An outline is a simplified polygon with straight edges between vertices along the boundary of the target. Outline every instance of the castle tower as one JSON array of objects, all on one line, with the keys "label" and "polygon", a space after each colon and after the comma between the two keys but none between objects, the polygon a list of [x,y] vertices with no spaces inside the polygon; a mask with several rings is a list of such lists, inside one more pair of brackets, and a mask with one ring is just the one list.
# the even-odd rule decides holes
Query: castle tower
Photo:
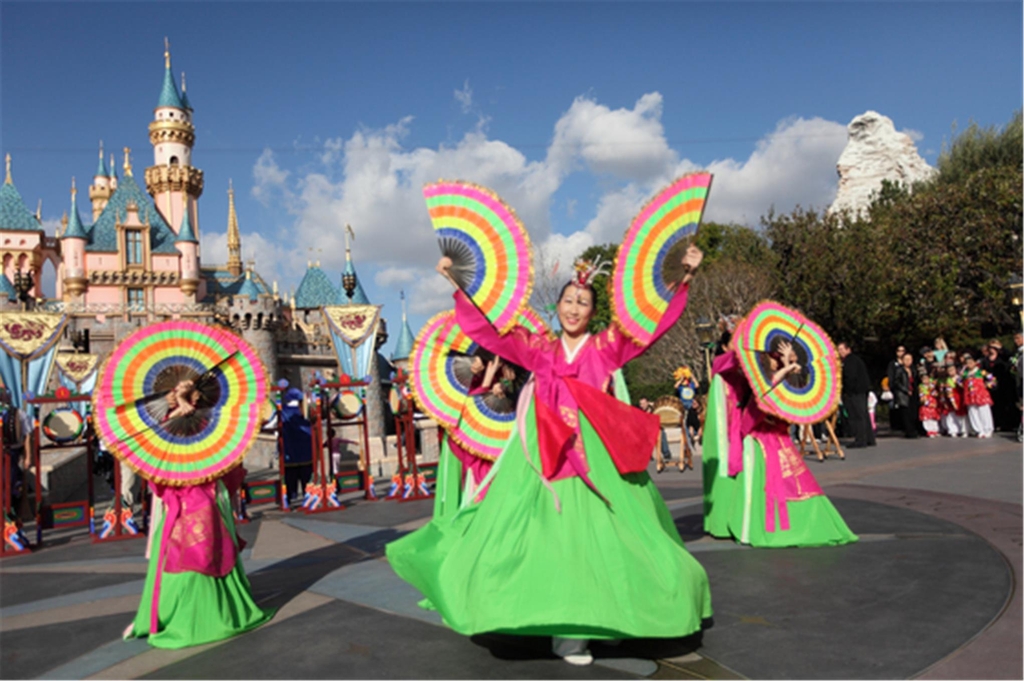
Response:
[{"label": "castle tower", "polygon": [[[198,289],[199,282],[198,241],[192,228],[188,213],[183,205],[183,218],[174,245],[181,254],[180,265],[180,288],[183,294],[188,297],[194,297]],[[184,205],[188,198],[182,198]]]},{"label": "castle tower", "polygon": [[395,366],[404,369],[408,369],[408,360],[412,353],[415,340],[415,338],[407,319],[406,307],[404,291],[400,293],[402,308],[402,328],[394,351],[392,355],[392,361]]},{"label": "castle tower", "polygon": [[109,173],[104,162],[104,152],[102,140],[100,141],[99,150],[99,158],[97,170],[94,176],[93,183],[89,188],[89,196],[92,206],[92,222],[95,222],[107,204],[113,191],[113,188],[110,183]]},{"label": "castle tower", "polygon": [[195,234],[199,234],[199,226],[197,201],[203,190],[203,172],[191,165],[191,155],[195,140],[195,131],[192,121],[192,109],[187,99],[183,100],[179,94],[172,75],[169,45],[165,38],[165,71],[163,84],[157,105],[154,111],[154,119],[149,126],[149,137],[154,149],[154,165],[145,170],[145,179],[147,190],[154,200],[154,204],[174,232],[178,233],[182,225],[184,212],[189,212],[191,226]]},{"label": "castle tower", "polygon": [[[69,301],[79,297],[85,293],[88,283],[85,262],[85,248],[88,235],[81,221],[77,205],[77,191],[73,177],[71,191],[71,210],[69,219],[61,237],[61,246],[64,267],[63,290]],[[89,197],[92,198],[92,190]]]},{"label": "castle tower", "polygon": [[229,179],[229,188],[228,192],[229,202],[229,209],[227,233],[227,240],[228,254],[227,269],[234,276],[239,276],[242,272],[241,249],[241,242],[237,215],[235,207],[233,187]]},{"label": "castle tower", "polygon": [[232,298],[229,311],[233,327],[258,353],[264,364],[269,378],[275,382],[279,376],[274,331],[279,318],[278,302],[275,296],[268,292],[252,279],[252,269],[246,269],[245,276],[239,289]]}]

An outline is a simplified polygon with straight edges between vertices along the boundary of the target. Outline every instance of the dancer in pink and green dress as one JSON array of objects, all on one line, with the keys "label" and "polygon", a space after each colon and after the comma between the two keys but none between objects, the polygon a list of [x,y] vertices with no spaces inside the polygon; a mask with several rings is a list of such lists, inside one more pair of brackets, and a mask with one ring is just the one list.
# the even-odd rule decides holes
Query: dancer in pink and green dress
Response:
[{"label": "dancer in pink and green dress", "polygon": [[[721,498],[721,504],[729,504],[728,532],[736,541],[758,547],[802,547],[844,544],[857,541],[858,537],[851,531],[816,481],[790,436],[790,424],[763,411],[751,395],[743,404],[730,405],[729,418],[739,421],[739,445],[732,439],[729,472],[733,479],[730,498]],[[801,370],[790,344],[783,340],[767,354],[773,373],[772,384],[777,384],[790,374]],[[715,367],[721,374],[732,374],[740,364],[735,350],[717,358]],[[717,493],[711,499],[713,509],[720,504]]]},{"label": "dancer in pink and green dress", "polygon": [[[586,640],[632,637],[679,637],[694,633],[712,613],[707,577],[701,565],[686,551],[669,511],[645,470],[659,435],[658,420],[609,396],[612,373],[647,349],[627,338],[614,326],[592,336],[586,330],[594,309],[594,292],[586,273],[563,288],[557,309],[563,335],[555,340],[518,328],[503,337],[460,290],[455,296],[457,323],[476,343],[535,374],[520,396],[519,423],[484,499],[449,518],[440,519],[387,546],[387,557],[397,574],[420,590],[453,629],[466,635],[488,632],[554,636],[554,651],[575,665],[591,662]],[[690,269],[654,332],[654,341],[672,326],[685,308],[689,279],[702,258],[699,250],[690,247],[682,261]],[[443,257],[437,269],[447,277],[450,261]]]}]

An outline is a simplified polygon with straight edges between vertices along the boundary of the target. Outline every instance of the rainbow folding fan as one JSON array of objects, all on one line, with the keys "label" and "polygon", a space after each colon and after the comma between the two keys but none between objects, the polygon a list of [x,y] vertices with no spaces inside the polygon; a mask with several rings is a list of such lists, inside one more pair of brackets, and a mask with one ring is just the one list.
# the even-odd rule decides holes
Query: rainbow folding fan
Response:
[{"label": "rainbow folding fan", "polygon": [[514,428],[517,393],[526,379],[526,372],[512,364],[516,377],[506,395],[498,396],[488,391],[472,395],[478,373],[473,372],[474,357],[479,357],[485,365],[493,356],[475,344],[457,325],[454,312],[448,311],[437,315],[427,322],[416,340],[410,362],[413,395],[420,408],[443,427],[451,438],[472,454],[492,461],[500,455]]},{"label": "rainbow folding fan", "polygon": [[[199,484],[219,477],[239,463],[259,431],[268,395],[266,372],[256,351],[245,341],[229,331],[188,321],[169,321],[143,327],[123,340],[106,361],[93,395],[95,419],[98,432],[106,448],[148,480],[174,486]],[[170,408],[166,396],[183,380],[193,380],[198,397],[193,414],[167,418]]]},{"label": "rainbow folding fan", "polygon": [[655,196],[635,217],[627,231],[618,252],[612,277],[612,308],[614,321],[627,336],[643,346],[650,343],[656,328],[674,294],[674,288],[685,273],[681,264],[690,236],[696,234],[703,214],[712,179],[711,173],[701,172],[683,176]]},{"label": "rainbow folding fan", "polygon": [[442,253],[453,261],[451,273],[457,283],[503,335],[517,323],[517,316],[529,299],[532,289],[532,249],[527,232],[513,210],[496,194],[487,188],[461,181],[442,181],[424,186],[423,192]]},{"label": "rainbow folding fan", "polygon": [[[841,376],[835,348],[826,332],[822,328],[799,312],[772,301],[761,301],[738,324],[733,336],[733,344],[740,360],[741,368],[748,379],[759,407],[765,412],[792,423],[818,423],[832,414],[838,406]],[[772,380],[774,372],[770,355],[777,352],[781,342],[789,342],[802,369],[773,385]]]}]

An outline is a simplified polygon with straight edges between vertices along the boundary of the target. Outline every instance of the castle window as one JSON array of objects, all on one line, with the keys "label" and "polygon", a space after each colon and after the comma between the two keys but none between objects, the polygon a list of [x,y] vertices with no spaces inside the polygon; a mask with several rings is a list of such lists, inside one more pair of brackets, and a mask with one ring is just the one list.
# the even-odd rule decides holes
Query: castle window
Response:
[{"label": "castle window", "polygon": [[141,265],[143,262],[143,255],[142,232],[139,230],[126,230],[126,263],[129,265]]},{"label": "castle window", "polygon": [[177,156],[171,156],[169,161],[170,165],[175,166],[179,165],[179,160]]},{"label": "castle window", "polygon": [[145,294],[144,289],[138,288],[129,288],[127,291],[127,302],[130,307],[137,310],[143,310],[145,307]]}]

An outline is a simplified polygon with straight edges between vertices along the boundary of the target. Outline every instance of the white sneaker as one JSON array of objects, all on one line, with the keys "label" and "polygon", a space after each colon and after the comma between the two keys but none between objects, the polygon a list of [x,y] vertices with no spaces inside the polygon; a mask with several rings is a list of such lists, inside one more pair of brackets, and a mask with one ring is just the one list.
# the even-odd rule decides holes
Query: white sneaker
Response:
[{"label": "white sneaker", "polygon": [[563,657],[564,661],[575,666],[587,666],[593,664],[593,656],[587,649],[582,653],[567,655]]}]

